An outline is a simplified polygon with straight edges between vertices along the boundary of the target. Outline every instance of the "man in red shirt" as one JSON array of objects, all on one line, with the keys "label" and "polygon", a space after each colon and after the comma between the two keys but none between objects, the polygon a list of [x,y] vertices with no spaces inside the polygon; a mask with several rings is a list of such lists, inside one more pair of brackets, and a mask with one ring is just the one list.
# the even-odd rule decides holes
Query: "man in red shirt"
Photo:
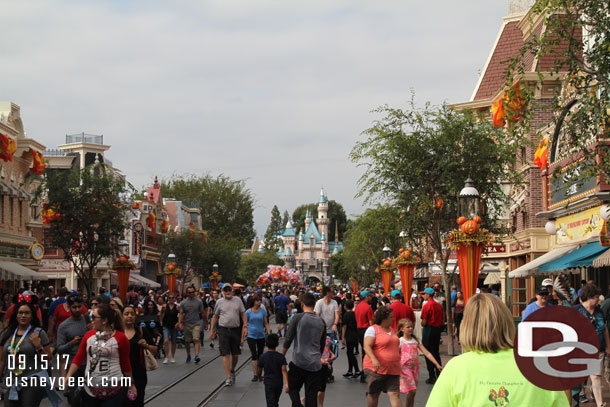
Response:
[{"label": "man in red shirt", "polygon": [[[423,307],[421,312],[422,336],[422,344],[427,348],[437,361],[441,362],[439,351],[441,335],[441,330],[444,322],[444,318],[442,306],[437,302],[433,298],[435,291],[429,287],[424,290],[424,298],[427,302]],[[429,377],[426,381],[427,384],[434,384],[440,372],[433,363],[426,358],[426,363],[429,374]]]},{"label": "man in red shirt", "polygon": [[393,328],[395,330],[398,323],[401,319],[410,319],[415,325],[415,316],[412,308],[401,301],[402,296],[400,290],[392,290],[390,300],[391,303],[390,308],[392,309],[394,317]]},{"label": "man in red shirt", "polygon": [[[357,324],[358,336],[358,340],[360,344],[362,351],[362,360],[364,360],[365,353],[363,345],[366,329],[372,325],[373,317],[374,315],[370,303],[372,298],[371,291],[365,290],[360,293],[361,298],[362,298],[355,310],[355,316]],[[364,373],[362,369],[360,380],[363,384],[365,381]]]}]

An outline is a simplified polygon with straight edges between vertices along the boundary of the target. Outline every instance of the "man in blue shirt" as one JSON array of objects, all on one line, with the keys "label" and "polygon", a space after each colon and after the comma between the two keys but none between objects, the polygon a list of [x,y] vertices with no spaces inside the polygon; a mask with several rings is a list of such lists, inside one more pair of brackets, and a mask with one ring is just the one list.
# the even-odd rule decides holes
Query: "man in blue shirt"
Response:
[{"label": "man in blue shirt", "polygon": [[522,321],[526,319],[530,314],[546,306],[547,306],[547,302],[549,298],[550,294],[546,286],[542,286],[537,289],[536,294],[536,300],[528,305],[523,312],[522,317]]},{"label": "man in blue shirt", "polygon": [[284,333],[286,332],[287,326],[288,317],[287,312],[287,308],[291,301],[288,297],[283,294],[284,290],[280,288],[279,293],[275,298],[274,301],[276,312],[276,320],[278,332],[279,337],[282,337],[282,325],[284,329]]}]

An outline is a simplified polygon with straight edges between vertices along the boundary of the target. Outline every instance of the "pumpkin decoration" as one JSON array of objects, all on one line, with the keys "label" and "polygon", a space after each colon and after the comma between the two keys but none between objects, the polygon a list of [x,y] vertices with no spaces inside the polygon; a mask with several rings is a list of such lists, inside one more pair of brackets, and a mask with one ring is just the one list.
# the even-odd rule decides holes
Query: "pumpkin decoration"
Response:
[{"label": "pumpkin decoration", "polygon": [[399,254],[400,252],[402,254],[404,251],[403,247],[402,249],[401,247],[399,250]]},{"label": "pumpkin decoration", "polygon": [[124,263],[128,262],[128,258],[126,256],[122,255],[120,257],[119,255],[118,262],[120,263]]},{"label": "pumpkin decoration", "polygon": [[457,219],[457,223],[458,225],[462,225],[463,223],[467,221],[466,217],[462,216]]},{"label": "pumpkin decoration", "polygon": [[472,220],[477,223],[480,224],[482,222],[482,218],[479,216],[474,216]]},{"label": "pumpkin decoration", "polygon": [[473,220],[468,220],[460,225],[460,230],[464,233],[468,235],[472,235],[478,233],[479,231],[479,223]]}]

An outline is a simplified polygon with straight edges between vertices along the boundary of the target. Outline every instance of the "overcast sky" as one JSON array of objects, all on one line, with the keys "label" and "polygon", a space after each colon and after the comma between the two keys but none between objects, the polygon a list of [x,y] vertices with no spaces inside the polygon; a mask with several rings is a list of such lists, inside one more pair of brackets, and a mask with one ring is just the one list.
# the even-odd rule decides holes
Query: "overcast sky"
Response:
[{"label": "overcast sky", "polygon": [[354,199],[360,172],[348,159],[349,150],[376,117],[370,111],[381,104],[404,107],[413,88],[419,101],[456,103],[469,100],[507,10],[507,0],[472,0],[464,1],[316,0],[80,1],[31,0],[2,2],[1,29],[0,100],[10,100],[20,105],[26,133],[51,149],[64,142],[66,134],[85,132],[104,135],[105,143],[112,146],[107,155],[137,188],[150,183],[156,174],[161,178],[183,173],[223,173],[235,179],[244,179],[256,198],[255,222],[258,235],[263,236],[274,204],[291,213],[298,204],[317,201],[321,186],[353,216],[363,212],[362,202]]}]

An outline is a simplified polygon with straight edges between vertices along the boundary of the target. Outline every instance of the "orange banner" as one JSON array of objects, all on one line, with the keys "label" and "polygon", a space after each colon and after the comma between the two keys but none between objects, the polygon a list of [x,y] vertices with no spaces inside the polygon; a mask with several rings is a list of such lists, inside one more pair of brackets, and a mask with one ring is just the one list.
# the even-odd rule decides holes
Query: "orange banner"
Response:
[{"label": "orange banner", "polygon": [[168,285],[168,289],[170,292],[171,293],[175,293],[176,279],[176,274],[171,273],[173,274],[167,274]]},{"label": "orange banner", "polygon": [[461,243],[457,252],[458,258],[459,272],[464,300],[465,304],[470,297],[476,294],[483,245],[472,243]]},{"label": "orange banner", "polygon": [[415,265],[413,264],[403,264],[398,266],[400,274],[400,278],[402,286],[403,297],[405,301],[405,304],[409,304],[410,302],[414,271]]},{"label": "orange banner", "polygon": [[119,291],[119,295],[123,304],[126,304],[126,297],[129,283],[130,269],[128,268],[119,268],[116,270],[117,274],[118,285]]},{"label": "orange banner", "polygon": [[382,282],[384,289],[385,294],[389,296],[390,295],[391,287],[391,283],[393,272],[394,271],[388,270],[382,270],[381,272],[382,278]]}]

